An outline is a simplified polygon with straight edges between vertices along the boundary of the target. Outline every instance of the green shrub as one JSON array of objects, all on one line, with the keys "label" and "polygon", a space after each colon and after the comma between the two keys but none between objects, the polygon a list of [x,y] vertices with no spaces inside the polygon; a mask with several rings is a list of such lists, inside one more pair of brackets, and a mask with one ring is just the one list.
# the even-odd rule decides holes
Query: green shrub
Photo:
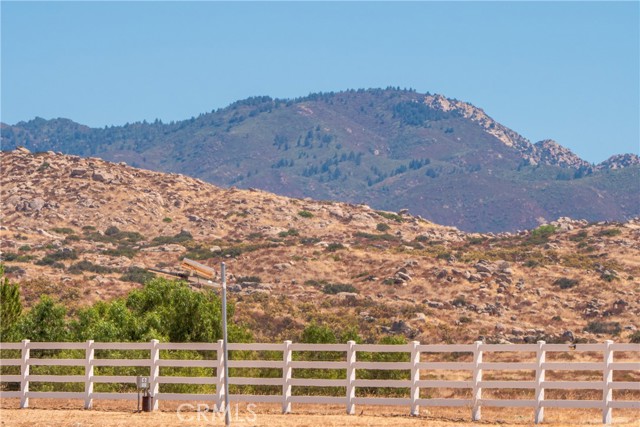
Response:
[{"label": "green shrub", "polygon": [[161,220],[166,223],[170,223],[172,222],[172,218],[166,217]]},{"label": "green shrub", "polygon": [[31,250],[31,247],[28,245],[23,245],[18,248],[18,250],[22,252],[29,251]]},{"label": "green shrub", "polygon": [[400,239],[399,237],[388,234],[387,233],[383,234],[374,234],[363,232],[356,232],[353,237],[359,238],[363,238],[368,240],[377,241],[396,241]]},{"label": "green shrub", "polygon": [[331,243],[326,247],[326,251],[331,252],[335,252],[339,250],[345,249],[345,247],[343,244],[339,243]]},{"label": "green shrub", "polygon": [[329,284],[324,285],[323,290],[322,288],[323,293],[328,294],[336,294],[342,292],[359,293],[358,289],[353,286],[354,285],[348,284]]},{"label": "green shrub", "polygon": [[532,231],[530,236],[527,242],[534,245],[543,244],[548,242],[550,236],[556,232],[556,228],[552,225],[542,225]]},{"label": "green shrub", "polygon": [[193,239],[193,237],[188,231],[182,230],[177,234],[173,236],[159,236],[154,238],[149,246],[156,246],[168,244],[174,244],[183,243],[189,241]]},{"label": "green shrub", "polygon": [[310,212],[306,210],[302,210],[298,212],[298,214],[299,216],[305,218],[310,218],[314,217],[313,213]]},{"label": "green shrub", "polygon": [[380,216],[389,220],[392,220],[396,222],[401,223],[404,221],[403,217],[397,214],[389,212],[381,211],[376,211],[376,213]]},{"label": "green shrub", "polygon": [[635,343],[640,344],[640,330],[632,333],[629,338],[629,342],[631,343]]},{"label": "green shrub", "polygon": [[81,261],[72,265],[66,270],[72,274],[80,274],[85,271],[90,272],[101,274],[107,274],[116,271],[112,268],[98,265],[86,260]]},{"label": "green shrub", "polygon": [[560,289],[569,289],[574,287],[578,285],[579,284],[579,280],[575,279],[563,278],[559,278],[553,282],[553,284],[560,287]]},{"label": "green shrub", "polygon": [[59,234],[73,234],[74,232],[74,230],[70,228],[52,228],[51,231],[52,231]]},{"label": "green shrub", "polygon": [[605,229],[600,231],[597,235],[600,236],[609,237],[613,237],[618,236],[622,234],[622,231],[618,228],[611,228],[609,229]]},{"label": "green shrub", "polygon": [[157,276],[154,273],[150,272],[145,269],[138,267],[133,266],[128,268],[128,269],[120,278],[120,280],[139,283],[143,284],[151,280]]},{"label": "green shrub", "polygon": [[288,229],[290,230],[280,232],[278,235],[279,237],[284,238],[291,236],[299,236],[299,234],[298,230],[294,229]]},{"label": "green shrub", "polygon": [[618,335],[622,330],[621,326],[619,322],[610,322],[594,321],[589,323],[585,329],[586,333],[587,332],[598,334]]},{"label": "green shrub", "polygon": [[376,227],[377,231],[383,232],[388,231],[391,227],[388,225],[384,223],[378,223]]},{"label": "green shrub", "polygon": [[115,249],[111,249],[103,251],[102,253],[108,256],[117,257],[123,256],[132,259],[139,252],[138,250],[126,245],[121,245]]},{"label": "green shrub", "polygon": [[53,264],[61,265],[58,261],[65,260],[73,260],[78,258],[76,251],[72,249],[63,249],[44,256],[42,259],[35,262],[36,265],[55,265]]}]

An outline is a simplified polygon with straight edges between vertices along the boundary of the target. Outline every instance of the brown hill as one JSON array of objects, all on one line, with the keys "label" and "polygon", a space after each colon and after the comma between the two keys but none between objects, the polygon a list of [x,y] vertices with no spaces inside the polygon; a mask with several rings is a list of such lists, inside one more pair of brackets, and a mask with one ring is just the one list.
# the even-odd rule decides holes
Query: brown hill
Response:
[{"label": "brown hill", "polygon": [[230,289],[237,305],[235,321],[248,324],[260,341],[296,337],[309,322],[329,323],[339,329],[354,326],[369,338],[389,332],[428,342],[472,341],[480,336],[494,342],[577,339],[600,340],[619,334],[624,339],[640,326],[640,224],[637,220],[621,224],[589,224],[564,218],[546,227],[515,234],[466,234],[453,228],[440,226],[406,213],[376,211],[367,206],[287,198],[256,190],[222,189],[182,175],[151,172],[97,159],[18,150],[1,154],[2,224],[0,231],[2,257],[11,277],[20,283],[28,306],[41,294],[51,294],[73,308],[95,300],[115,298],[140,285],[132,281],[146,278],[144,268],[176,269],[181,257],[188,256],[215,267],[224,260],[233,276]]},{"label": "brown hill", "polygon": [[534,228],[541,217],[548,221],[563,216],[584,218],[590,221],[613,220],[624,221],[640,215],[640,167],[633,155],[619,156],[601,166],[593,166],[551,139],[532,144],[529,140],[491,118],[485,111],[471,104],[442,96],[392,88],[316,94],[293,100],[256,97],[236,102],[227,107],[178,122],[137,123],[94,129],[63,119],[46,120],[39,118],[11,126],[2,125],[0,146],[7,151],[22,145],[34,152],[51,150],[88,157],[96,157],[154,170],[193,176],[222,187],[257,188],[282,195],[367,204],[377,209],[395,210],[401,207],[439,224],[451,225],[467,231],[495,232]]}]

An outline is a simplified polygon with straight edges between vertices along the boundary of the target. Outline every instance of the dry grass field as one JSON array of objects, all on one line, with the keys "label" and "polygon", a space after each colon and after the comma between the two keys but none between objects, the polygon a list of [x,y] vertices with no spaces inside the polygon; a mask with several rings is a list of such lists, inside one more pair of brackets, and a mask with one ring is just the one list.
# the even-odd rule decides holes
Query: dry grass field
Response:
[{"label": "dry grass field", "polygon": [[[482,421],[470,422],[470,411],[466,408],[436,408],[422,409],[419,417],[410,417],[403,408],[361,406],[357,407],[357,415],[349,416],[344,414],[344,408],[339,406],[295,405],[291,414],[281,415],[277,405],[261,404],[248,410],[246,404],[239,404],[236,412],[236,406],[232,405],[232,426],[280,426],[284,427],[303,426],[355,426],[359,427],[380,426],[405,426],[460,427],[471,426],[533,426],[533,415],[530,409],[482,408]],[[2,427],[112,427],[120,426],[135,427],[176,427],[217,426],[224,425],[224,419],[218,414],[203,411],[199,413],[189,407],[177,414],[178,403],[167,402],[161,411],[150,413],[134,413],[135,402],[101,402],[92,410],[77,410],[78,404],[63,403],[39,400],[28,409],[16,409],[18,403],[8,399],[3,402],[0,417]],[[601,425],[601,413],[597,410],[574,410],[546,409],[545,424],[553,427]],[[631,410],[619,410],[614,412],[614,426],[638,427],[640,414]]]}]

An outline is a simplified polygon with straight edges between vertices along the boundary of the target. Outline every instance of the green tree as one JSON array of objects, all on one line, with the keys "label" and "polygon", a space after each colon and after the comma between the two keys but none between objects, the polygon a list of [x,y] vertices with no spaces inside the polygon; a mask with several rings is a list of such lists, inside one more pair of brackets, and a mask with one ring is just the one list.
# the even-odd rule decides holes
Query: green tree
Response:
[{"label": "green tree", "polygon": [[12,339],[12,335],[15,330],[15,327],[22,313],[22,305],[20,299],[20,290],[18,285],[10,283],[8,278],[4,275],[4,265],[0,264],[0,341],[7,341]]},{"label": "green tree", "polygon": [[66,341],[69,337],[68,329],[66,321],[66,309],[63,305],[56,303],[50,296],[42,296],[39,302],[24,316],[22,316],[17,326],[19,337],[21,339],[28,339],[32,341],[45,342],[55,342]]}]

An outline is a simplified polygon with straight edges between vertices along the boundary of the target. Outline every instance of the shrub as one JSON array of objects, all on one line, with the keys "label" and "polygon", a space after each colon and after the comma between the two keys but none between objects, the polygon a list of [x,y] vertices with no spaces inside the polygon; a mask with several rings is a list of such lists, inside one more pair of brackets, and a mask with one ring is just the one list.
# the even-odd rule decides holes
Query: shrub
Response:
[{"label": "shrub", "polygon": [[374,234],[363,232],[355,232],[354,237],[358,238],[362,238],[374,241],[395,241],[400,239],[399,237],[391,235],[387,233],[383,234]]},{"label": "shrub", "polygon": [[543,225],[531,231],[531,235],[528,240],[528,243],[533,244],[543,244],[548,242],[550,236],[555,233],[556,229],[553,225]]},{"label": "shrub", "polygon": [[310,212],[306,210],[302,210],[298,212],[298,214],[299,216],[305,218],[310,218],[314,217],[313,213]]},{"label": "shrub", "polygon": [[236,282],[241,283],[247,282],[252,283],[261,283],[261,278],[258,276],[239,276],[237,277],[236,278]]},{"label": "shrub", "polygon": [[590,333],[601,334],[618,335],[622,330],[621,326],[619,322],[608,322],[594,321],[589,323],[585,329],[585,331]]},{"label": "shrub", "polygon": [[66,260],[72,260],[78,258],[76,251],[72,249],[63,249],[58,251],[51,254],[45,255],[42,259],[35,262],[36,265],[62,265],[57,261]]},{"label": "shrub", "polygon": [[80,274],[84,271],[92,272],[100,274],[105,274],[110,273],[114,271],[112,268],[98,265],[86,260],[83,260],[79,262],[71,265],[67,270],[70,274]]},{"label": "shrub", "polygon": [[348,284],[333,284],[327,283],[329,284],[325,284],[322,290],[324,294],[336,294],[342,292],[359,293],[358,289],[353,286],[354,285]]},{"label": "shrub", "polygon": [[600,236],[609,237],[613,237],[618,236],[622,234],[622,231],[618,228],[612,228],[610,229],[605,229],[600,231],[597,235]]},{"label": "shrub", "polygon": [[23,252],[26,251],[30,251],[31,249],[32,248],[28,245],[24,245],[20,247],[19,246],[18,250]]},{"label": "shrub", "polygon": [[132,259],[138,252],[138,250],[126,245],[121,245],[116,249],[111,249],[103,251],[102,253],[109,256],[116,257],[123,256]]},{"label": "shrub", "polygon": [[52,231],[59,234],[73,234],[74,232],[75,231],[70,228],[52,228],[51,231]]},{"label": "shrub", "polygon": [[122,275],[120,279],[124,281],[134,282],[143,284],[155,278],[156,276],[154,273],[150,272],[145,269],[138,267],[133,266],[128,268],[128,270]]},{"label": "shrub", "polygon": [[331,243],[326,247],[326,251],[331,252],[335,252],[342,249],[345,249],[345,247],[343,244],[339,243]]},{"label": "shrub", "polygon": [[378,223],[376,227],[377,230],[381,232],[384,232],[389,230],[390,228],[390,226],[384,223]]},{"label": "shrub", "polygon": [[563,278],[559,278],[553,282],[553,284],[560,287],[560,289],[569,289],[574,287],[578,285],[579,284],[579,280],[575,279]]},{"label": "shrub", "polygon": [[161,220],[166,223],[170,223],[172,222],[172,218],[166,217]]},{"label": "shrub", "polygon": [[188,231],[182,230],[177,234],[173,236],[158,236],[153,239],[150,245],[152,246],[156,245],[160,245],[182,243],[193,239],[193,237]]},{"label": "shrub", "polygon": [[389,212],[381,211],[376,211],[376,214],[386,219],[395,221],[399,223],[401,223],[404,221],[403,217],[397,214]]},{"label": "shrub", "polygon": [[630,335],[629,340],[630,343],[636,343],[640,344],[640,331],[636,331]]},{"label": "shrub", "polygon": [[279,237],[284,238],[288,237],[289,236],[299,236],[299,234],[298,230],[294,229],[288,229],[290,230],[280,232],[278,235]]}]

